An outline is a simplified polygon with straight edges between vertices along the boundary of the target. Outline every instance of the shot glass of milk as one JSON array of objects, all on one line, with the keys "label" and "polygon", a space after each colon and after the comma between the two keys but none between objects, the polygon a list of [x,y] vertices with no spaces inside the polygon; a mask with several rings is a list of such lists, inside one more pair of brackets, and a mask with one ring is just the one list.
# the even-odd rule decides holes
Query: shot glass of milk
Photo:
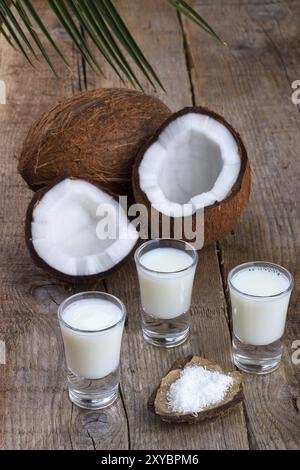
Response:
[{"label": "shot glass of milk", "polygon": [[194,278],[198,257],[196,250],[190,244],[180,240],[168,239],[155,239],[145,243],[138,248],[135,254],[135,259],[138,275],[141,298],[142,327],[144,339],[153,345],[168,348],[174,347],[185,342],[189,334],[189,316]]},{"label": "shot glass of milk", "polygon": [[119,366],[122,337],[126,313],[125,305],[117,298],[112,295],[102,292],[90,292],[78,293],[66,299],[60,306],[58,310],[58,316],[63,339],[67,368],[67,376],[70,400],[79,407],[90,409],[99,409],[110,405],[118,398],[119,374]]},{"label": "shot glass of milk", "polygon": [[294,282],[293,277],[284,267],[268,262],[251,262],[237,266],[229,273],[228,278],[232,308],[233,348],[233,356],[234,362],[238,368],[246,372],[260,374],[266,374],[278,368],[281,360],[282,352],[282,337],[284,332],[289,301]]}]

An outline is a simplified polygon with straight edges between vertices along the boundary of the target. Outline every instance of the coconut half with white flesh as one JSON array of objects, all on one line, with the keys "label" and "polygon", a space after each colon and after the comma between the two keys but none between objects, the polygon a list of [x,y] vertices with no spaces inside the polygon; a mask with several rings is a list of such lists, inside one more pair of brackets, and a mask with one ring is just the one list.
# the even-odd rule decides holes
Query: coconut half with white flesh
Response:
[{"label": "coconut half with white flesh", "polygon": [[140,151],[133,170],[133,189],[136,202],[144,204],[174,221],[175,218],[191,216],[194,228],[197,210],[204,208],[204,246],[224,237],[232,231],[248,201],[250,190],[250,168],[245,148],[239,135],[227,121],[219,115],[204,107],[188,107],[178,112],[169,117]]},{"label": "coconut half with white flesh", "polygon": [[124,210],[115,198],[93,183],[78,179],[67,178],[58,182],[39,191],[35,194],[28,208],[26,220],[26,241],[33,259],[37,265],[63,280],[72,282],[95,281],[105,277],[119,266],[130,254],[138,241],[138,234],[134,226],[130,223]]}]

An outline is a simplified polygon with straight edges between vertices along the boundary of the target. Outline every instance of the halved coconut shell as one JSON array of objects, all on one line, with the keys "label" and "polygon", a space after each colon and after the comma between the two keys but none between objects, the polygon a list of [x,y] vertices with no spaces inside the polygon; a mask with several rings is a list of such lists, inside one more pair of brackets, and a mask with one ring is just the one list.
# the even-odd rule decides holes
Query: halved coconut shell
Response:
[{"label": "halved coconut shell", "polygon": [[68,176],[75,177],[101,184],[103,189],[125,195],[131,194],[131,177],[134,160],[140,148],[170,114],[170,110],[158,99],[133,90],[107,88],[78,93],[60,102],[52,109],[44,114],[31,126],[23,146],[19,161],[18,170],[31,189],[37,190],[55,182],[59,178]]},{"label": "halved coconut shell", "polygon": [[[74,284],[94,282],[104,278],[123,264],[133,251],[139,238],[136,229],[129,221],[125,212],[116,199],[98,185],[77,178],[65,178],[35,193],[30,203],[27,211],[25,229],[26,242],[35,264],[49,273],[60,279]],[[110,229],[109,236],[105,235]]]},{"label": "halved coconut shell", "polygon": [[[223,117],[208,109],[200,106],[185,108],[169,117],[141,149],[135,162],[133,170],[133,191],[136,202],[147,206],[150,219],[150,207],[155,212],[168,218],[172,237],[175,223],[178,217],[177,213],[192,216],[192,231],[196,230],[196,215],[198,208],[204,207],[204,245],[208,245],[214,241],[226,237],[234,228],[248,202],[250,190],[250,167],[246,150],[240,136],[235,130]],[[180,211],[184,206],[188,207],[189,213]],[[157,236],[162,236],[161,231]]]},{"label": "halved coconut shell", "polygon": [[171,385],[173,383],[180,378],[181,373],[184,368],[192,366],[200,366],[212,371],[216,371],[224,373],[219,365],[204,358],[191,355],[187,357],[181,357],[176,360],[167,374],[161,381],[160,385],[154,391],[151,395],[148,401],[148,406],[151,411],[157,415],[164,421],[175,423],[182,423],[186,422],[191,424],[210,419],[214,419],[233,408],[243,400],[242,377],[240,373],[235,371],[225,374],[233,378],[234,382],[223,401],[210,406],[204,410],[196,414],[186,413],[177,413],[172,411],[168,404],[167,395]]}]

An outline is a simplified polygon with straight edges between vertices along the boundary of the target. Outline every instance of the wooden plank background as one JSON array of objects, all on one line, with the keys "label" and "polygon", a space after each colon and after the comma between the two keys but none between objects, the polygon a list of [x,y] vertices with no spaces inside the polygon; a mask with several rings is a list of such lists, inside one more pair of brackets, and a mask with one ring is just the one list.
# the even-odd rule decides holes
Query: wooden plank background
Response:
[{"label": "wooden plank background", "polygon": [[[122,85],[105,63],[105,78],[94,75],[77,55],[68,39],[41,0],[35,0],[47,25],[72,64],[72,72],[68,72],[53,54],[53,59],[62,79],[57,81],[42,63],[36,72],[26,65],[22,57],[0,40],[0,77],[7,85],[7,105],[0,105],[1,178],[0,195],[0,339],[6,342],[7,364],[0,366],[0,448],[8,449],[295,449],[300,447],[300,367],[291,362],[292,342],[300,338],[299,263],[299,180],[300,174],[299,155],[300,121],[299,110],[291,101],[291,82],[300,78],[300,2],[296,0],[279,1],[259,0],[199,0],[192,3],[229,44],[227,48],[221,46],[171,9],[164,0],[120,0],[115,2],[147,56],[159,72],[168,93],[159,92],[158,96],[174,110],[192,104],[205,104],[225,116],[240,131],[248,150],[252,168],[253,182],[250,204],[235,232],[226,239],[200,252],[200,261],[195,284],[191,342],[173,350],[162,351],[145,344],[142,340],[139,321],[139,296],[135,271],[132,261],[96,288],[115,293],[127,304],[129,314],[123,342],[121,398],[115,407],[97,412],[79,410],[68,401],[64,377],[63,350],[56,317],[57,304],[71,293],[33,266],[24,243],[24,216],[31,194],[17,172],[17,158],[25,135],[33,119],[61,99],[79,90]],[[163,424],[146,410],[146,402],[151,390],[178,355],[195,353],[217,361],[228,370],[232,368],[229,323],[229,303],[226,281],[227,271],[237,264],[254,258],[283,263],[295,276],[296,283],[290,307],[283,362],[279,370],[265,378],[244,375],[245,403],[217,421],[196,426]],[[145,83],[146,92],[154,93]]]}]

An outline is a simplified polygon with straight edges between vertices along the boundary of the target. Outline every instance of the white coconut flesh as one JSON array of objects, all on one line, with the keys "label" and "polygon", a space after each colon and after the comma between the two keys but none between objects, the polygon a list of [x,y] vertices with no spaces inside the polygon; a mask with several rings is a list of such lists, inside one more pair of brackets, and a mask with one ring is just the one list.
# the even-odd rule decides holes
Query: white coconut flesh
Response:
[{"label": "white coconut flesh", "polygon": [[187,113],[170,122],[162,131],[157,139],[146,151],[139,166],[139,186],[155,209],[168,216],[178,217],[191,215],[199,209],[213,204],[218,201],[224,200],[231,190],[238,177],[241,165],[241,161],[236,140],[225,126],[211,117],[206,115],[195,113]]},{"label": "white coconut flesh", "polygon": [[106,272],[122,261],[132,250],[137,240],[138,235],[133,225],[129,223],[124,210],[116,200],[106,193],[90,183],[77,179],[66,179],[50,188],[35,207],[32,214],[31,232],[33,246],[39,257],[51,267],[64,274],[75,276],[85,276]]}]

